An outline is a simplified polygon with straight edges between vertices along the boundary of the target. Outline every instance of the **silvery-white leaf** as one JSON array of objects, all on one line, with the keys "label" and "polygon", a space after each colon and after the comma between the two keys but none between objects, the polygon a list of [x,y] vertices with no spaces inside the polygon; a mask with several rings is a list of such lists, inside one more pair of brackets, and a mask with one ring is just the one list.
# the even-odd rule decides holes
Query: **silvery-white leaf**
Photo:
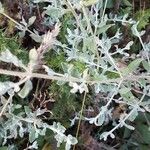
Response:
[{"label": "silvery-white leaf", "polygon": [[43,65],[43,66],[45,70],[48,74],[48,75],[52,76],[50,75],[55,75],[55,72],[50,68],[45,65]]},{"label": "silvery-white leaf", "polygon": [[132,46],[134,42],[132,41],[130,41],[126,46],[124,49],[129,50],[131,46]]},{"label": "silvery-white leaf", "polygon": [[39,116],[45,113],[46,111],[46,109],[41,109],[39,108],[34,112],[36,116]]},{"label": "silvery-white leaf", "polygon": [[100,135],[100,139],[104,139],[104,141],[106,141],[109,135],[109,132],[104,132]]},{"label": "silvery-white leaf", "polygon": [[36,16],[31,16],[33,17],[29,18],[28,25],[28,27],[32,25],[35,21],[36,20]]},{"label": "silvery-white leaf", "polygon": [[135,109],[128,118],[128,120],[132,121],[131,122],[135,120],[135,119],[138,115],[138,113],[137,109]]},{"label": "silvery-white leaf", "polygon": [[25,30],[23,30],[19,32],[19,37],[23,38],[25,35]]},{"label": "silvery-white leaf", "polygon": [[66,139],[66,143],[65,150],[70,150],[72,144],[73,145],[77,144],[77,142],[78,142],[76,138],[69,134]]},{"label": "silvery-white leaf", "polygon": [[116,136],[112,133],[110,133],[110,136],[113,140],[115,137]]},{"label": "silvery-white leaf", "polygon": [[0,3],[0,13],[3,13],[4,11],[4,9],[1,2]]},{"label": "silvery-white leaf", "polygon": [[100,126],[104,123],[105,119],[105,114],[100,114],[97,120],[98,121],[94,123],[98,126]]},{"label": "silvery-white leaf", "polygon": [[33,33],[31,34],[30,35],[30,36],[35,42],[40,43],[42,42],[42,36],[38,35],[40,34]]},{"label": "silvery-white leaf", "polygon": [[25,84],[21,90],[18,94],[21,98],[25,98],[29,93],[32,89],[33,88],[32,84],[33,83],[29,80],[25,82]]},{"label": "silvery-white leaf", "polygon": [[132,126],[125,123],[123,125],[127,128],[131,130],[132,130],[136,129]]},{"label": "silvery-white leaf", "polygon": [[24,18],[23,16],[22,19],[20,23],[23,24],[24,27],[26,28],[28,24],[27,23]]},{"label": "silvery-white leaf", "polygon": [[47,2],[51,2],[51,0],[35,0],[32,2],[36,3]]},{"label": "silvery-white leaf", "polygon": [[12,82],[0,82],[0,95],[2,95],[6,93],[6,92],[12,88],[14,88],[15,84]]},{"label": "silvery-white leaf", "polygon": [[1,61],[9,63],[13,63],[15,66],[24,68],[25,67],[21,60],[20,60],[7,49],[5,51],[1,52],[0,58],[0,62]]},{"label": "silvery-white leaf", "polygon": [[64,81],[57,81],[57,85],[63,85],[67,82]]},{"label": "silvery-white leaf", "polygon": [[144,30],[142,30],[139,34],[141,35],[139,36],[143,36],[144,35],[146,31]]},{"label": "silvery-white leaf", "polygon": [[32,150],[33,149],[38,149],[38,146],[37,141],[34,141],[31,146],[30,146],[27,148]]},{"label": "silvery-white leaf", "polygon": [[107,113],[109,112],[106,106],[102,106],[100,111],[98,115],[96,117],[90,118],[86,118],[86,120],[88,120],[90,124],[94,124],[93,123],[97,126],[101,126],[104,122],[106,118]]},{"label": "silvery-white leaf", "polygon": [[139,22],[138,22],[132,26],[131,29],[131,30],[133,34],[134,35],[138,37],[140,36],[140,35],[137,29],[137,26]]}]

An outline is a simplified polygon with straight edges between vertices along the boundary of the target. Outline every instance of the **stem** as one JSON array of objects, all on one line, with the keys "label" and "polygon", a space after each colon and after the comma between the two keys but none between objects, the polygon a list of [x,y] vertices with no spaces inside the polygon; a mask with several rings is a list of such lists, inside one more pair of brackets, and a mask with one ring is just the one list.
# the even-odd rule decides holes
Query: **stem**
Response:
[{"label": "stem", "polygon": [[120,84],[119,82],[118,87],[111,97],[109,101],[107,102],[106,107],[110,106],[109,105],[112,101],[114,97],[117,93],[118,92],[121,85],[123,81],[124,80],[120,81]]},{"label": "stem", "polygon": [[[83,98],[82,105],[80,113],[80,116],[77,128],[76,134],[76,138],[78,138],[79,131],[81,123],[83,111],[85,103],[86,98],[86,94],[88,93],[84,92],[84,97]],[[74,144],[73,150],[75,150],[75,146]]]},{"label": "stem", "polygon": [[6,108],[12,99],[12,98],[14,95],[14,93],[12,96],[11,94],[9,98],[3,107],[0,113],[0,117],[1,117],[6,109]]},{"label": "stem", "polygon": [[106,54],[108,58],[109,58],[111,62],[114,67],[118,72],[121,78],[123,78],[123,77],[119,69],[115,63],[113,59],[107,51]]},{"label": "stem", "polygon": [[137,105],[138,107],[140,103],[141,103],[145,96],[145,95],[144,93],[140,100],[136,105],[129,113],[130,114],[126,114],[128,115],[122,120],[121,120],[119,124],[115,126],[112,130],[108,132],[108,136],[109,135],[114,132],[117,128],[119,128],[121,124],[125,122],[132,114],[137,108]]},{"label": "stem", "polygon": [[94,35],[91,25],[90,20],[89,20],[87,12],[85,7],[82,3],[82,2],[81,0],[82,10],[84,15],[87,23],[87,31],[89,29],[92,35]]},{"label": "stem", "polygon": [[[138,36],[139,39],[144,51],[146,52],[146,50],[143,42],[140,36]],[[149,63],[150,60],[147,54],[147,59]]]},{"label": "stem", "polygon": [[81,22],[79,20],[78,16],[73,7],[69,0],[65,0],[67,6],[71,11],[73,15],[74,16],[77,23],[77,26],[80,27],[81,31],[83,31],[83,28]]},{"label": "stem", "polygon": [[[16,24],[16,25],[21,26],[24,28],[26,27],[16,21],[5,13],[3,12],[4,13],[0,13],[9,19]],[[28,31],[30,33],[35,35],[36,34],[27,28],[26,31]]]},{"label": "stem", "polygon": [[107,4],[107,0],[105,2],[105,3],[102,16],[101,19],[102,22],[104,18],[104,17]]},{"label": "stem", "polygon": [[[87,31],[89,29],[91,34],[93,37],[95,39],[96,36],[95,35],[92,29],[91,23],[88,16],[86,9],[83,3],[82,4],[82,0],[80,3],[81,3],[83,13],[85,17],[87,24]],[[100,62],[100,58],[98,49],[95,41],[96,40],[94,40],[94,44],[96,48],[95,50],[97,58],[97,70],[99,67],[98,66]]]},{"label": "stem", "polygon": [[[85,83],[88,84],[104,83],[107,84],[114,83],[118,83],[123,80],[124,81],[128,80],[129,81],[136,81],[140,79],[147,79],[150,83],[150,76],[149,76],[145,74],[141,75],[131,75],[121,78],[110,79],[104,80],[86,80]],[[50,80],[62,81],[69,82],[75,82],[82,83],[83,81],[83,79],[72,77],[73,76],[68,77],[56,76],[43,74],[37,73],[32,73],[31,75],[30,73],[30,78],[40,78]],[[13,76],[24,77],[28,76],[29,78],[29,73],[27,72],[9,71],[4,69],[0,69],[0,74]]]}]

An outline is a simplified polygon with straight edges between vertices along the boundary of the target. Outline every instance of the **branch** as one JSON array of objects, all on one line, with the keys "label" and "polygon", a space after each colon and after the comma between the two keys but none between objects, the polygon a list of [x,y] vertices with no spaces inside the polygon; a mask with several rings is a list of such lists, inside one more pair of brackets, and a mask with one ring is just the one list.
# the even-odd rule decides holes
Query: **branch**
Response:
[{"label": "branch", "polygon": [[[60,76],[49,75],[38,73],[30,73],[30,74],[27,72],[11,71],[3,69],[0,69],[0,74],[12,76],[25,77],[36,78],[40,78],[50,80],[62,81],[69,82],[77,82],[82,83],[83,81],[83,79],[81,78],[72,77],[72,76],[67,77],[62,74],[60,74]],[[138,81],[140,79],[145,79],[149,81],[150,83],[150,76],[144,74],[142,75],[131,75],[121,78],[110,79],[104,80],[88,80],[84,81],[85,83],[90,84],[102,83],[106,84],[115,83],[120,83],[120,81]]]}]

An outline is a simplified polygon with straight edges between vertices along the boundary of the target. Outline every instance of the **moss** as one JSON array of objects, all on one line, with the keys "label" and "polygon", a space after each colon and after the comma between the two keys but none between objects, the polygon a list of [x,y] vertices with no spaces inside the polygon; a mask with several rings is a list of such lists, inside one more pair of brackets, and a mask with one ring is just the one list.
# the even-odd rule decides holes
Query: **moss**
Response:
[{"label": "moss", "polygon": [[50,87],[48,88],[50,89],[53,94],[54,92],[55,97],[54,98],[56,101],[54,107],[52,111],[54,115],[54,118],[58,119],[59,121],[63,123],[63,125],[67,126],[67,128],[70,124],[70,123],[69,119],[73,117],[72,116],[74,113],[79,111],[81,107],[81,103],[77,100],[77,95],[70,93],[70,87],[68,85],[64,85],[60,86],[55,83],[52,83]]},{"label": "moss", "polygon": [[0,31],[0,52],[1,52],[6,48],[8,49],[15,55],[25,63],[29,62],[28,61],[28,54],[27,50],[26,50],[22,48],[21,49],[21,45],[18,41],[20,40],[18,40],[18,36],[15,36],[10,38],[6,37],[6,36],[2,29]]},{"label": "moss", "polygon": [[51,51],[47,53],[45,58],[45,62],[46,61],[48,66],[53,69],[59,71],[61,70],[61,63],[65,61],[65,58],[64,53],[60,53],[59,55],[54,52],[51,52]]}]

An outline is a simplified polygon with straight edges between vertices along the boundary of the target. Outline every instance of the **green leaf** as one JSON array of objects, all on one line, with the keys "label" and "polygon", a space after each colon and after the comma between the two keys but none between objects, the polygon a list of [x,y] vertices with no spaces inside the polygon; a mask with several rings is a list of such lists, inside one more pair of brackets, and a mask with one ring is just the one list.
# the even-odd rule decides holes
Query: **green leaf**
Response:
[{"label": "green leaf", "polygon": [[58,7],[54,7],[50,5],[49,6],[44,9],[46,9],[45,13],[51,17],[51,18],[56,19],[56,20],[64,15],[64,13],[63,9],[57,8]]},{"label": "green leaf", "polygon": [[147,125],[139,123],[136,127],[137,131],[140,136],[139,136],[138,140],[140,143],[149,144],[150,142],[150,134],[149,127]]},{"label": "green leaf", "polygon": [[21,98],[25,98],[29,93],[32,89],[33,88],[32,84],[33,83],[29,80],[25,82],[25,84],[22,89],[18,94]]},{"label": "green leaf", "polygon": [[130,101],[131,102],[135,100],[135,98],[133,94],[132,93],[130,88],[125,88],[127,87],[120,89],[119,92],[124,101]]},{"label": "green leaf", "polygon": [[33,111],[28,107],[30,106],[24,106],[24,109],[26,114],[29,114]]},{"label": "green leaf", "polygon": [[96,49],[96,44],[93,36],[90,37],[86,38],[85,38],[83,42],[83,51],[85,51],[86,53],[87,50],[92,52],[95,53]]},{"label": "green leaf", "polygon": [[150,69],[150,62],[148,62],[144,60],[142,62],[144,69],[148,71],[149,73]]},{"label": "green leaf", "polygon": [[29,140],[31,144],[37,137],[36,138],[36,133],[35,128],[32,127],[32,128],[29,134]]},{"label": "green leaf", "polygon": [[128,120],[130,120],[132,122],[135,120],[138,115],[138,111],[136,110],[135,109],[129,117]]},{"label": "green leaf", "polygon": [[97,3],[99,0],[83,0],[83,5],[88,6],[90,6]]},{"label": "green leaf", "polygon": [[0,150],[8,150],[8,147],[4,146],[5,147],[0,147]]},{"label": "green leaf", "polygon": [[110,24],[106,25],[101,26],[103,27],[99,26],[97,29],[97,34],[105,33],[110,27],[114,26],[114,24]]},{"label": "green leaf", "polygon": [[143,59],[140,58],[133,60],[125,69],[121,70],[121,71],[123,75],[127,75],[134,72],[135,71],[136,71]]},{"label": "green leaf", "polygon": [[127,0],[123,0],[124,5],[129,6],[127,7],[132,7],[132,4]]},{"label": "green leaf", "polygon": [[124,87],[126,88],[121,88],[119,92],[121,94],[126,94],[132,90],[129,88]]}]

